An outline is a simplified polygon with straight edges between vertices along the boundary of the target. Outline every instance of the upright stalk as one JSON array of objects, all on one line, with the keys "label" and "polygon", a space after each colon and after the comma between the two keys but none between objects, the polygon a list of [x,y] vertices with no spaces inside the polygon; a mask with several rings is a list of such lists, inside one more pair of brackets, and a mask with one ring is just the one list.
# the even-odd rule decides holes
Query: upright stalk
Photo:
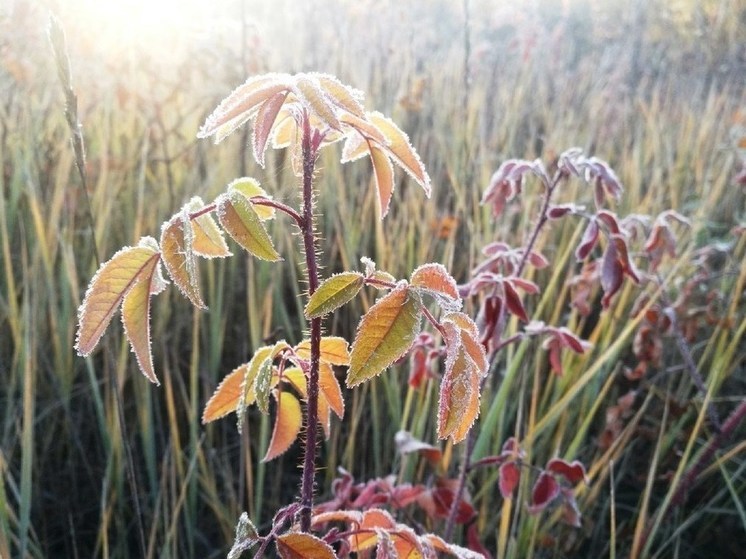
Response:
[{"label": "upright stalk", "polygon": [[[301,531],[306,532],[310,531],[313,500],[317,432],[321,322],[321,318],[312,318],[311,323],[310,341],[311,345],[311,356],[308,383],[308,390],[305,451],[303,464],[301,494],[301,507],[299,513]],[[305,254],[310,296],[315,292],[319,284],[313,211],[313,175],[318,145],[312,136],[307,112],[303,117],[302,155],[303,159],[303,193],[302,224],[301,229]]]}]

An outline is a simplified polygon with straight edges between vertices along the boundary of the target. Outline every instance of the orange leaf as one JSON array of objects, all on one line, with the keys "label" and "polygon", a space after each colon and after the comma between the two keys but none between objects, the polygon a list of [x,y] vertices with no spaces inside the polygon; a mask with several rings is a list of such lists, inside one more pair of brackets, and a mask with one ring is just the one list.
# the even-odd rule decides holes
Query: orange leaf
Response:
[{"label": "orange leaf", "polygon": [[479,376],[473,362],[467,357],[463,348],[459,348],[458,353],[453,363],[446,372],[441,382],[438,419],[438,437],[442,439],[450,436],[455,444],[464,439],[479,412]]},{"label": "orange leaf", "polygon": [[159,258],[153,257],[149,262],[147,266],[143,268],[136,278],[136,282],[124,298],[122,305],[122,317],[125,333],[136,356],[141,372],[153,383],[160,384],[154,372],[150,342],[150,302],[153,291],[153,285],[160,279]]},{"label": "orange leaf", "polygon": [[403,281],[394,289],[374,304],[362,318],[357,330],[351,353],[347,382],[347,387],[353,387],[377,375],[406,353],[411,346],[419,330],[421,314],[421,302],[418,295],[409,289],[408,284]]},{"label": "orange leaf", "polygon": [[282,380],[287,383],[293,386],[303,398],[307,398],[307,385],[305,373],[298,367],[291,367],[283,370]]},{"label": "orange leaf", "polygon": [[194,235],[191,222],[185,215],[185,211],[176,214],[167,222],[163,224],[160,243],[162,252],[162,256],[167,272],[179,289],[197,308],[205,309],[206,307],[201,298],[198,281],[196,260],[193,250],[193,243]]},{"label": "orange leaf", "polygon": [[81,356],[86,356],[91,353],[100,339],[125,296],[138,280],[141,272],[151,266],[153,261],[159,258],[157,243],[150,237],[144,237],[136,247],[125,247],[112,256],[107,262],[103,263],[90,282],[83,301],[78,311],[78,327],[75,348]]},{"label": "orange leaf", "polygon": [[381,147],[391,155],[398,163],[424,190],[428,198],[431,193],[431,188],[430,179],[419,157],[412,146],[407,135],[390,119],[378,112],[368,113],[369,120],[386,136],[387,144],[381,144]]},{"label": "orange leaf", "polygon": [[302,416],[300,403],[296,397],[289,392],[281,392],[276,390],[272,392],[277,402],[276,417],[272,437],[266,454],[261,462],[267,462],[284,453],[292,444],[296,439],[300,431],[302,424]]},{"label": "orange leaf", "polygon": [[381,509],[369,509],[363,513],[363,518],[359,526],[360,533],[351,535],[349,542],[351,552],[359,552],[373,547],[377,544],[378,537],[375,529],[380,528],[386,530],[392,530],[396,525],[396,523],[389,513]]},{"label": "orange leaf", "polygon": [[[320,342],[320,360],[332,365],[348,366],[350,362],[350,356],[348,348],[348,343],[344,338],[331,336],[323,336]],[[311,355],[310,350],[310,340],[304,340],[296,346],[294,350],[299,359],[310,360]]]},{"label": "orange leaf", "polygon": [[321,363],[319,370],[319,385],[320,389],[331,408],[341,420],[344,415],[344,411],[345,407],[340,385],[335,375],[331,365],[327,363]]},{"label": "orange leaf", "polygon": [[356,116],[351,114],[343,114],[340,118],[340,122],[356,130],[362,138],[375,140],[379,144],[385,144],[387,140],[380,130],[371,122],[361,115]]},{"label": "orange leaf", "polygon": [[387,154],[382,150],[372,145],[372,142],[367,142],[373,168],[381,215],[381,218],[385,217],[389,210],[390,202],[394,188],[394,171],[393,166]]},{"label": "orange leaf", "polygon": [[312,518],[312,526],[316,527],[317,526],[331,522],[344,522],[348,524],[360,524],[363,517],[361,511],[349,510],[334,510],[315,514]]},{"label": "orange leaf", "polygon": [[322,540],[310,534],[298,532],[291,532],[277,537],[276,542],[278,552],[282,559],[336,559],[336,556],[331,546]]},{"label": "orange leaf", "polygon": [[317,420],[323,430],[326,441],[329,439],[331,432],[331,409],[323,393],[324,392],[319,392],[317,403]]},{"label": "orange leaf", "polygon": [[421,266],[414,270],[410,279],[410,284],[433,292],[448,299],[448,303],[452,306],[456,302],[459,309],[461,305],[461,300],[458,291],[457,285],[455,280],[443,265],[435,263],[429,263]]}]

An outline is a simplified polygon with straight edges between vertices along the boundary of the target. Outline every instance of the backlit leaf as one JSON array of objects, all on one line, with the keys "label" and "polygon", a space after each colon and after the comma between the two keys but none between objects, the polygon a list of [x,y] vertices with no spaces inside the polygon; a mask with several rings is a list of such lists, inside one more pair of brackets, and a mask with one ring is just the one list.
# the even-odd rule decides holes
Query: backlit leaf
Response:
[{"label": "backlit leaf", "polygon": [[266,74],[250,78],[235,90],[225,99],[219,105],[207,119],[197,135],[200,139],[215,135],[215,143],[219,143],[238,127],[255,116],[258,109],[264,102],[279,92],[289,89],[291,80],[290,76],[286,74]]},{"label": "backlit leaf", "polygon": [[502,464],[499,470],[499,487],[501,494],[504,499],[511,499],[514,491],[520,480],[520,467],[516,462],[511,460]]},{"label": "backlit leaf", "polygon": [[179,212],[162,226],[160,245],[162,252],[162,257],[168,274],[182,293],[198,308],[205,309],[206,307],[201,298],[197,272],[197,268],[193,245],[194,236],[191,221],[185,216],[185,212]]},{"label": "backlit leaf", "polygon": [[381,131],[371,122],[361,115],[344,114],[340,116],[340,121],[344,124],[357,131],[358,134],[347,134],[349,135],[356,136],[361,138],[374,140],[379,144],[386,144],[387,140]]},{"label": "backlit leaf", "polygon": [[292,532],[278,536],[276,540],[276,544],[279,555],[283,559],[336,559],[336,556],[331,546],[322,540],[310,534],[298,532]]},{"label": "backlit leaf", "polygon": [[429,198],[431,192],[430,179],[419,157],[412,146],[407,135],[390,119],[378,112],[368,113],[369,120],[386,136],[387,144],[382,146],[423,189]]},{"label": "backlit leaf", "polygon": [[153,383],[160,384],[155,374],[153,366],[150,339],[150,304],[153,282],[160,274],[158,270],[159,258],[154,256],[150,259],[148,264],[138,275],[133,286],[124,298],[122,305],[122,319],[126,336],[135,354],[141,371]]},{"label": "backlit leaf", "polygon": [[261,167],[264,167],[265,161],[265,154],[268,141],[279,112],[286,100],[288,93],[287,91],[280,91],[265,101],[261,106],[257,114],[255,119],[252,137],[252,146],[255,159]]},{"label": "backlit leaf", "polygon": [[[348,366],[350,361],[350,356],[348,348],[348,343],[344,338],[331,336],[323,336],[320,342],[320,360],[333,365]],[[305,340],[296,346],[295,351],[299,358],[306,360],[310,360],[311,355],[310,350],[310,340]]]},{"label": "backlit leaf", "polygon": [[340,161],[342,164],[355,161],[362,158],[370,153],[368,142],[361,134],[353,132],[348,132],[342,149],[342,153]]},{"label": "backlit leaf", "polygon": [[233,188],[218,198],[217,203],[218,218],[222,226],[236,242],[253,255],[261,259],[271,261],[277,261],[282,259],[274,248],[270,237],[249,200],[242,194]]},{"label": "backlit leaf", "polygon": [[[193,235],[192,249],[195,254],[207,258],[223,257],[232,256],[230,252],[220,229],[209,212],[202,215],[191,220]],[[187,205],[188,211],[191,213],[202,209],[205,205],[200,197],[193,197]]]},{"label": "backlit leaf", "polygon": [[75,348],[81,356],[89,355],[100,339],[125,296],[138,280],[140,273],[152,265],[152,261],[159,259],[156,241],[150,237],[144,237],[136,247],[126,247],[114,254],[111,259],[103,263],[90,282],[83,301],[78,311],[78,325]]},{"label": "backlit leaf", "polygon": [[340,124],[336,112],[320,85],[317,79],[311,74],[297,74],[295,77],[295,84],[296,88],[295,93],[300,99],[308,110],[313,113],[326,125],[334,129],[340,130]]},{"label": "backlit leaf", "polygon": [[560,487],[554,476],[546,472],[542,472],[539,476],[532,489],[531,503],[528,508],[529,514],[535,514],[543,510],[553,501],[559,496],[560,491]]},{"label": "backlit leaf", "polygon": [[[234,190],[239,192],[249,199],[253,197],[262,197],[270,199],[272,198],[260,185],[256,179],[249,177],[244,177],[233,180],[226,189],[228,191]],[[252,204],[252,207],[259,218],[263,221],[274,218],[275,214],[275,209],[269,206]]]},{"label": "backlit leaf", "polygon": [[419,328],[421,315],[421,303],[418,295],[410,290],[407,282],[400,282],[398,286],[374,304],[363,317],[358,327],[352,348],[347,383],[348,387],[353,387],[377,375],[406,353],[416,337]]},{"label": "backlit leaf", "polygon": [[364,284],[364,276],[356,272],[345,272],[333,275],[321,283],[321,284],[310,298],[305,309],[305,313],[308,318],[317,318],[333,311],[350,301],[356,296]]},{"label": "backlit leaf", "polygon": [[328,74],[320,74],[314,73],[310,75],[315,77],[322,88],[332,102],[349,113],[360,118],[364,118],[364,109],[362,105],[363,95],[361,91],[350,87],[343,84],[333,76]]},{"label": "backlit leaf", "polygon": [[296,439],[300,431],[302,424],[302,416],[300,403],[296,397],[289,392],[284,392],[274,391],[273,393],[277,402],[277,407],[275,423],[271,440],[266,454],[261,462],[267,462],[284,453],[292,444]]},{"label": "backlit leaf", "polygon": [[259,536],[257,531],[254,525],[249,518],[245,511],[240,517],[236,529],[234,543],[228,554],[227,559],[239,559],[242,553],[250,548],[258,542]]},{"label": "backlit leaf", "polygon": [[434,292],[446,297],[454,302],[458,302],[460,308],[460,298],[455,280],[443,265],[435,263],[429,263],[421,266],[413,271],[410,280],[412,286],[420,287]]},{"label": "backlit leaf", "polygon": [[441,382],[438,417],[438,437],[444,439],[450,436],[455,444],[464,439],[479,413],[479,375],[474,364],[461,347],[452,366],[447,370]]},{"label": "backlit leaf", "polygon": [[375,547],[378,538],[375,531],[376,527],[386,530],[392,530],[396,525],[396,523],[391,515],[387,512],[381,509],[369,509],[364,512],[362,520],[359,526],[360,532],[350,536],[350,550],[353,552],[358,552]]},{"label": "backlit leaf", "polygon": [[319,387],[330,407],[341,420],[344,415],[344,401],[339,383],[330,364],[325,363],[321,363],[319,370]]},{"label": "backlit leaf", "polygon": [[385,152],[368,142],[369,151],[374,172],[374,176],[381,214],[381,218],[385,217],[389,211],[389,207],[394,188],[394,170],[391,162],[388,156]]}]

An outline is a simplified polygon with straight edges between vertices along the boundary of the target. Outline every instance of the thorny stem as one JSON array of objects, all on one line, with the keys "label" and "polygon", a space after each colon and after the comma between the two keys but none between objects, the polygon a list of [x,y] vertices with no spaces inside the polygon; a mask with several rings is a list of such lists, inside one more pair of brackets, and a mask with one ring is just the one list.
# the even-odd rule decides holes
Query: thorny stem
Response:
[{"label": "thorny stem", "polygon": [[[321,318],[312,318],[311,323],[310,343],[311,354],[308,389],[305,450],[303,464],[301,494],[301,507],[299,512],[301,532],[309,532],[311,525],[311,515],[313,503],[318,411],[319,369],[321,333]],[[308,115],[304,113],[303,122],[302,153],[303,157],[303,211],[301,225],[309,286],[309,296],[315,292],[319,285],[313,213],[313,175],[316,157],[316,147],[312,137]]]},{"label": "thorny stem", "polygon": [[[445,526],[444,537],[446,541],[450,541],[455,527],[455,521],[460,503],[465,492],[467,476],[472,467],[471,461],[476,441],[476,430],[473,426],[467,436],[457,487]],[[549,219],[548,214],[552,196],[557,187],[564,176],[561,172],[556,171],[550,183],[544,182],[546,188],[538,218],[523,252],[521,259],[515,273],[516,278],[521,276],[528,261],[529,256],[538,238],[540,232]],[[490,377],[485,376],[480,385],[480,392],[484,389],[485,381]],[[490,366],[498,353],[497,349],[492,355]],[[500,344],[500,349],[507,344]]]}]

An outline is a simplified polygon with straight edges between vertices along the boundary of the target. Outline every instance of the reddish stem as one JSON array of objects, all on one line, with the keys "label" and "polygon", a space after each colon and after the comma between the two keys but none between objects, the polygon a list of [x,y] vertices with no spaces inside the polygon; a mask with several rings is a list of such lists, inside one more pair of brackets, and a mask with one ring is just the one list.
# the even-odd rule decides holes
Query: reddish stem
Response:
[{"label": "reddish stem", "polygon": [[[310,344],[311,353],[306,412],[306,436],[302,475],[300,519],[300,529],[304,532],[310,531],[313,500],[317,434],[321,324],[321,318],[313,318],[311,322]],[[309,287],[309,296],[315,292],[319,285],[313,213],[313,175],[317,152],[312,137],[308,115],[304,113],[303,120],[302,153],[303,157],[303,214],[300,222],[305,254]]]}]

